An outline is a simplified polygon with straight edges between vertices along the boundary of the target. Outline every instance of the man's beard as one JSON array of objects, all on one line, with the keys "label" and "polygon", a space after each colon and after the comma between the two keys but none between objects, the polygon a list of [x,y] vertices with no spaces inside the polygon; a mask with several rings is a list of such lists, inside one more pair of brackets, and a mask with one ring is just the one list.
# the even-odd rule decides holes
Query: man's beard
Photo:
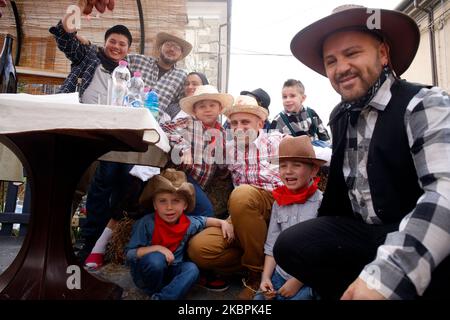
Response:
[{"label": "man's beard", "polygon": [[161,53],[160,56],[161,61],[168,65],[176,65],[174,64],[178,61],[175,59],[171,59],[166,56],[165,55]]}]

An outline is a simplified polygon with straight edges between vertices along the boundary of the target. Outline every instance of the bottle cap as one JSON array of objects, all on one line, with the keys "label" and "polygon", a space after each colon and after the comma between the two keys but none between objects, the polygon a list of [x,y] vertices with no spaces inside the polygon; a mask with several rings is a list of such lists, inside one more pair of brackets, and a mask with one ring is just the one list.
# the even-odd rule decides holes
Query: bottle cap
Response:
[{"label": "bottle cap", "polygon": [[146,86],[145,88],[144,86],[144,93],[146,93],[150,91],[151,89],[150,88]]},{"label": "bottle cap", "polygon": [[120,60],[119,63],[120,66],[125,66],[125,68],[128,64],[127,61],[123,60]]},{"label": "bottle cap", "polygon": [[135,71],[133,74],[134,77],[141,77],[141,72],[139,71]]}]

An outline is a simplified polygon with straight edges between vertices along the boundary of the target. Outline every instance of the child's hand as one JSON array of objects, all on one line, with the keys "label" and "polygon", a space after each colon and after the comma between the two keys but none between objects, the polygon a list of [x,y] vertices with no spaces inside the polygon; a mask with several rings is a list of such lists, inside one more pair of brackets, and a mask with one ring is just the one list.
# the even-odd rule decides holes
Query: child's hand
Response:
[{"label": "child's hand", "polygon": [[170,265],[172,264],[175,258],[172,252],[167,248],[162,246],[158,246],[158,251],[164,255],[166,259],[166,263],[167,261],[168,265]]},{"label": "child's hand", "polygon": [[221,228],[224,239],[227,239],[228,242],[231,242],[233,239],[234,241],[234,230],[233,225],[226,220],[221,220]]},{"label": "child's hand", "polygon": [[266,300],[271,300],[275,298],[277,293],[274,289],[270,279],[262,279],[261,283],[260,284],[260,290],[263,291],[264,296]]},{"label": "child's hand", "polygon": [[295,278],[290,278],[292,279],[287,280],[285,284],[278,290],[278,293],[282,296],[288,298],[293,296],[300,290],[303,285],[302,283]]}]

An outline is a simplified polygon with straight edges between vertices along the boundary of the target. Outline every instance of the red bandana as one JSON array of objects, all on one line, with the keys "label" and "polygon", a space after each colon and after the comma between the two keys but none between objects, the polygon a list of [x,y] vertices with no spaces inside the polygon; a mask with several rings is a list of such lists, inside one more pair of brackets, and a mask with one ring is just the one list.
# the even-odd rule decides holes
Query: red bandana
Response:
[{"label": "red bandana", "polygon": [[153,235],[151,245],[160,245],[165,247],[174,252],[177,248],[183,239],[190,224],[190,220],[186,217],[184,213],[180,216],[179,220],[176,224],[172,225],[167,223],[159,217],[158,213],[155,211],[155,223]]},{"label": "red bandana", "polygon": [[283,206],[294,204],[301,204],[305,203],[307,199],[315,193],[318,187],[318,183],[321,179],[319,177],[315,177],[312,184],[303,188],[295,193],[291,191],[284,185],[272,191],[273,196],[278,205]]}]

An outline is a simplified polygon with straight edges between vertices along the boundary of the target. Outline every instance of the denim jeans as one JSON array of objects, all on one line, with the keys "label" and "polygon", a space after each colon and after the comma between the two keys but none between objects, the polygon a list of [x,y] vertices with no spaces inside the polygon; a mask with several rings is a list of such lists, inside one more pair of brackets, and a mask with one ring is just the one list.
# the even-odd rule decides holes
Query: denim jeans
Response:
[{"label": "denim jeans", "polygon": [[188,182],[192,183],[195,189],[196,199],[196,203],[195,207],[193,211],[186,214],[193,216],[199,216],[214,217],[214,209],[211,202],[206,194],[198,183],[189,175],[187,175],[187,178]]},{"label": "denim jeans", "polygon": [[82,236],[87,239],[94,239],[94,244],[103,231],[112,215],[112,210],[121,200],[127,188],[130,177],[129,172],[133,165],[113,162],[100,161],[99,165],[91,182],[87,196],[86,205],[87,213],[86,224],[81,228]]},{"label": "denim jeans", "polygon": [[[296,294],[289,298],[284,297],[279,294],[278,293],[274,299],[275,300],[315,300],[316,298],[311,288],[304,285],[300,289]],[[276,271],[274,271],[274,272],[271,279],[274,290],[279,290],[286,282],[286,280]],[[254,300],[265,300],[264,294],[263,293],[259,293],[255,295]]]},{"label": "denim jeans", "polygon": [[191,262],[182,262],[175,265],[168,265],[164,255],[159,252],[153,252],[145,255],[136,261],[131,263],[131,274],[136,285],[154,299],[163,300],[176,300],[184,298],[192,286],[197,282],[199,275],[199,270],[195,264]]}]

